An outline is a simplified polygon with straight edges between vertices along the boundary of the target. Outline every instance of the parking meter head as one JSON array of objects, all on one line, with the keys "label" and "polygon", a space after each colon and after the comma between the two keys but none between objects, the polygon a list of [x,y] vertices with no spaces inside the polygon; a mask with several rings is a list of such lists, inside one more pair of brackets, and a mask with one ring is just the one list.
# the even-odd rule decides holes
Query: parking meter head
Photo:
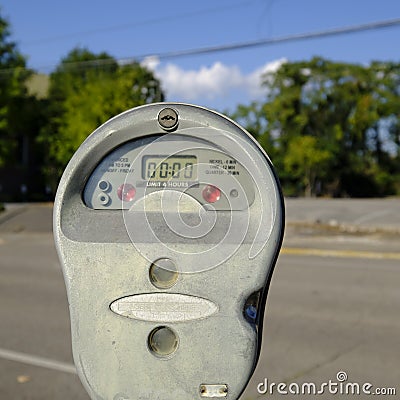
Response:
[{"label": "parking meter head", "polygon": [[159,103],[132,109],[108,121],[89,136],[71,159],[60,182],[54,209],[54,236],[63,270],[70,310],[73,354],[79,376],[92,399],[144,399],[161,398],[178,400],[215,398],[237,399],[243,391],[255,368],[261,345],[263,315],[268,288],[283,236],[284,208],[279,184],[268,156],[246,131],[234,122],[218,113],[191,104]]}]

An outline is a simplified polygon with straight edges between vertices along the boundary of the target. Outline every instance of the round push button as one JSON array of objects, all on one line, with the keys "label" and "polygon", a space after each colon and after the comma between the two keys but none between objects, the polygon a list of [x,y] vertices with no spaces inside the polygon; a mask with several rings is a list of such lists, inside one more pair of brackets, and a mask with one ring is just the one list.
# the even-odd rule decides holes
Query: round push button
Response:
[{"label": "round push button", "polygon": [[173,261],[167,258],[161,258],[156,261],[150,266],[149,275],[151,283],[156,287],[160,289],[167,289],[173,286],[176,282],[178,278],[178,273],[177,268]]},{"label": "round push button", "polygon": [[149,335],[148,342],[149,350],[150,348],[151,352],[158,356],[167,356],[173,353],[177,349],[178,345],[178,338],[175,332],[171,329],[165,326],[155,328]]}]

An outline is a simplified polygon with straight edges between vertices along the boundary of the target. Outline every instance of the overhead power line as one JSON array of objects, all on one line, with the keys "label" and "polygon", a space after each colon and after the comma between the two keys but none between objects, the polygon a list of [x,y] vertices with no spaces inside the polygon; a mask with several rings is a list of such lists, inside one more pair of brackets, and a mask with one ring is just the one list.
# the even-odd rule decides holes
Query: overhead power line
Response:
[{"label": "overhead power line", "polygon": [[[238,43],[183,50],[175,51],[170,51],[158,53],[149,53],[135,56],[117,59],[100,59],[85,61],[64,63],[64,67],[72,67],[83,68],[96,67],[109,64],[115,62],[122,64],[126,64],[141,61],[147,58],[153,57],[159,60],[173,59],[177,58],[215,53],[219,52],[239,50],[258,47],[280,44],[305,40],[315,39],[331,37],[369,31],[385,29],[395,27],[400,25],[400,18],[395,19],[380,21],[369,23],[331,29],[322,31],[296,34],[272,38],[268,38]],[[6,73],[13,70],[13,68],[9,69],[0,69],[0,73]],[[39,68],[39,70],[52,68],[48,66]]]},{"label": "overhead power line", "polygon": [[245,42],[225,45],[213,46],[201,48],[167,52],[156,54],[146,54],[135,58],[140,60],[149,57],[156,57],[161,60],[188,56],[207,54],[218,52],[237,50],[284,43],[304,40],[315,39],[348,34],[372,30],[376,30],[399,26],[400,24],[400,18],[370,23],[337,28],[317,32],[303,33],[273,38],[268,38]]}]

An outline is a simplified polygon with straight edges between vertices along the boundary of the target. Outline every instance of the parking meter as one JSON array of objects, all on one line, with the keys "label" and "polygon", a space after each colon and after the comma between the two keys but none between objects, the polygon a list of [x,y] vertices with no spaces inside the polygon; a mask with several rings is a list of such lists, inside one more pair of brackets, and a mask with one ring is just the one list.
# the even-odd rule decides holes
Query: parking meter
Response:
[{"label": "parking meter", "polygon": [[238,399],[255,369],[261,345],[263,315],[268,288],[283,236],[284,210],[279,184],[267,155],[252,137],[236,123],[218,113],[190,104],[158,103],[129,110],[113,118],[94,131],[79,148],[66,168],[58,188],[54,209],[54,231],[56,246],[62,265],[69,303],[74,361],[80,378],[92,399],[132,400],[157,399],[185,400],[217,398]]}]

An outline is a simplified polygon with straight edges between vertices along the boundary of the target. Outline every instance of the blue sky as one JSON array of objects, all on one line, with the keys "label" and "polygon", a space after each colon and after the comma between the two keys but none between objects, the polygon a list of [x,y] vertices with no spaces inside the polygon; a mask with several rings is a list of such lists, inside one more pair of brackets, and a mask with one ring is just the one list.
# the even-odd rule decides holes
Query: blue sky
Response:
[{"label": "blue sky", "polygon": [[[378,21],[400,18],[400,0],[230,0],[191,2],[187,0],[149,1],[116,0],[112,1],[72,0],[61,2],[50,0],[23,1],[19,0],[2,0],[0,4],[2,15],[7,17],[11,25],[12,37],[18,44],[20,51],[27,56],[29,66],[40,72],[49,73],[71,49],[77,46],[85,47],[94,52],[105,51],[118,59],[130,58],[167,52],[221,45],[323,30]],[[241,50],[183,57],[160,61],[155,58],[144,61],[161,80],[168,100],[190,102],[221,110],[232,109],[238,104],[262,99],[264,92],[260,87],[260,75],[267,69],[277,68],[281,62],[308,59],[316,55],[334,60],[367,64],[372,60],[384,60],[399,61],[400,26],[391,28],[320,39],[316,39]]]}]

